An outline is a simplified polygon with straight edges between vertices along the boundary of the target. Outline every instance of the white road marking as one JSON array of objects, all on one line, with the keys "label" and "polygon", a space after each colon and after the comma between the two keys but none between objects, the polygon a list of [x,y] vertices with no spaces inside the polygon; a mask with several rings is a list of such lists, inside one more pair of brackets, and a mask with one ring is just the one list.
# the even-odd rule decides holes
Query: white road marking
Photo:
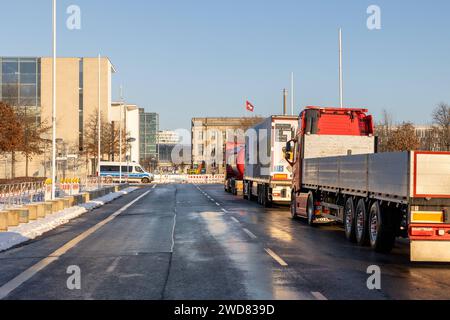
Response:
[{"label": "white road marking", "polygon": [[216,202],[216,205],[219,206],[220,206],[220,204]]},{"label": "white road marking", "polygon": [[231,219],[235,222],[240,224],[240,221],[234,217],[231,217]]},{"label": "white road marking", "polygon": [[257,239],[257,236],[255,235],[249,230],[245,228],[243,228],[244,232],[252,239],[255,240],[253,239]]},{"label": "white road marking", "polygon": [[119,258],[114,259],[113,263],[108,267],[106,271],[107,273],[111,273],[117,268],[118,264],[121,259],[121,257],[117,257]]},{"label": "white road marking", "polygon": [[229,213],[228,212],[227,210],[222,208],[221,210],[225,213]]},{"label": "white road marking", "polygon": [[43,259],[20,274],[5,284],[0,289],[0,300],[5,298],[12,292],[39,272],[46,268],[47,266],[56,261],[63,255],[82,241],[91,235],[125,211],[137,202],[149,194],[151,190],[149,190],[117,211],[113,214],[65,244],[61,247],[52,253],[46,258]]},{"label": "white road marking", "polygon": [[156,184],[151,188],[154,189],[155,189],[157,185]]},{"label": "white road marking", "polygon": [[265,251],[276,261],[282,266],[285,267],[289,265],[280,257],[274,252],[270,249],[266,248]]},{"label": "white road marking", "polygon": [[172,231],[172,240],[171,251],[169,252],[174,253],[175,241],[175,231],[177,219],[177,215],[176,206],[175,208],[174,219]]},{"label": "white road marking", "polygon": [[321,301],[329,300],[326,297],[319,292],[311,292],[311,294],[318,300],[323,300]]}]

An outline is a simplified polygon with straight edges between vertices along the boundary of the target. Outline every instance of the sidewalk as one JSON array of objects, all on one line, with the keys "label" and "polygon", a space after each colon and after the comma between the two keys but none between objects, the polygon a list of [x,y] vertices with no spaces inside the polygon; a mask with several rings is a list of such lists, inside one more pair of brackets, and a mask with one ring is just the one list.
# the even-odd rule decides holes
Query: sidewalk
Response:
[{"label": "sidewalk", "polygon": [[130,187],[119,192],[111,193],[83,204],[68,208],[53,214],[49,215],[44,218],[15,227],[10,227],[7,232],[0,232],[0,252],[7,250],[13,247],[38,237],[47,232],[67,223],[71,220],[76,218],[90,211],[114,200],[126,194],[128,194],[138,189],[137,187]]}]

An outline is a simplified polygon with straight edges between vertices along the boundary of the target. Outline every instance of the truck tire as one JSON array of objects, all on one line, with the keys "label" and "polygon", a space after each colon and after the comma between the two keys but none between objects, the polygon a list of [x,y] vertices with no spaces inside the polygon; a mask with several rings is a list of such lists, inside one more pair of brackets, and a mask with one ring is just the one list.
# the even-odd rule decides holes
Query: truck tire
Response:
[{"label": "truck tire", "polygon": [[263,184],[261,188],[261,203],[265,208],[269,208],[271,205],[271,204],[268,197],[268,189],[269,189],[267,185],[265,184]]},{"label": "truck tire", "polygon": [[369,241],[369,218],[366,206],[364,199],[359,199],[356,209],[355,222],[355,229],[356,243],[361,246],[366,246]]},{"label": "truck tire", "polygon": [[307,203],[307,219],[308,223],[310,226],[314,226],[315,225],[314,221],[315,219],[315,211],[314,200],[314,196],[312,192],[309,192]]},{"label": "truck tire", "polygon": [[249,200],[248,191],[248,185],[246,181],[243,181],[243,199],[245,200]]},{"label": "truck tire", "polygon": [[296,211],[297,205],[296,198],[296,194],[294,190],[293,190],[291,194],[291,201],[290,210],[292,219],[295,220],[299,218]]},{"label": "truck tire", "polygon": [[344,223],[345,235],[347,239],[351,242],[356,242],[355,219],[356,212],[355,209],[355,205],[354,201],[352,197],[349,197],[346,201],[344,211]]},{"label": "truck tire", "polygon": [[388,212],[382,210],[380,206],[378,201],[375,201],[371,207],[369,215],[369,238],[371,247],[377,252],[383,253],[387,253],[391,252],[394,246],[395,242],[395,234],[393,226],[389,222],[388,216]]}]

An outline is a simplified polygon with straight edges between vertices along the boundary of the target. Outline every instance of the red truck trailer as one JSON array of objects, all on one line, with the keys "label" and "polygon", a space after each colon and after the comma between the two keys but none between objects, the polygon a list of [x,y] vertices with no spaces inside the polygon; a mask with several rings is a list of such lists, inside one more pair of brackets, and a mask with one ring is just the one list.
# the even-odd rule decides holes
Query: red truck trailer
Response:
[{"label": "red truck trailer", "polygon": [[245,143],[236,143],[230,142],[226,144],[226,166],[225,187],[225,191],[233,194],[234,195],[243,195],[243,180],[245,164]]},{"label": "red truck trailer", "polygon": [[391,252],[397,237],[410,238],[412,261],[450,262],[450,219],[449,215],[450,199],[450,153],[442,152],[420,152],[416,151],[389,153],[377,153],[372,118],[365,109],[347,109],[308,107],[300,114],[298,131],[295,138],[286,144],[286,158],[293,169],[291,212],[293,218],[305,218],[312,225],[334,222],[343,223],[347,239],[360,245],[369,245],[378,252]]}]

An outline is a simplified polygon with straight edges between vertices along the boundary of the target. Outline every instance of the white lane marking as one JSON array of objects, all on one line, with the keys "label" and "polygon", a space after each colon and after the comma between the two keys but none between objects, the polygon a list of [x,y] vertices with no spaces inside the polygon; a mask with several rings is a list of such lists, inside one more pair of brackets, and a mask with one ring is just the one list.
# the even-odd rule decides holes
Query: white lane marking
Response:
[{"label": "white lane marking", "polygon": [[249,230],[245,228],[243,228],[244,232],[252,239],[255,240],[253,239],[257,239],[257,236],[255,235]]},{"label": "white lane marking", "polygon": [[154,189],[155,189],[157,185],[156,184],[151,188]]},{"label": "white lane marking", "polygon": [[172,231],[172,240],[171,251],[169,252],[174,253],[175,241],[175,231],[177,220],[177,212],[175,207],[174,219]]},{"label": "white lane marking", "polygon": [[319,292],[311,292],[311,293],[317,300],[321,300],[323,301],[328,300],[324,295]]},{"label": "white lane marking", "polygon": [[119,258],[114,259],[113,263],[108,267],[106,271],[107,273],[111,273],[117,268],[118,264],[121,259],[121,257],[117,257]]},{"label": "white lane marking", "polygon": [[237,223],[240,223],[240,221],[234,217],[231,217],[232,220]]},{"label": "white lane marking", "polygon": [[229,213],[228,212],[227,210],[222,208],[221,210],[225,213]]},{"label": "white lane marking", "polygon": [[216,205],[219,206],[220,206],[220,204],[216,202]]},{"label": "white lane marking", "polygon": [[284,267],[288,266],[288,265],[283,259],[270,249],[266,248],[265,251],[276,261],[282,266]]},{"label": "white lane marking", "polygon": [[63,255],[99,229],[114,219],[137,202],[149,194],[151,190],[149,190],[131,202],[126,205],[104,220],[100,222],[75,238],[71,240],[45,258],[40,261],[23,272],[5,284],[0,289],[0,301],[6,297],[13,291],[30,279],[39,272],[55,261],[56,261]]}]

